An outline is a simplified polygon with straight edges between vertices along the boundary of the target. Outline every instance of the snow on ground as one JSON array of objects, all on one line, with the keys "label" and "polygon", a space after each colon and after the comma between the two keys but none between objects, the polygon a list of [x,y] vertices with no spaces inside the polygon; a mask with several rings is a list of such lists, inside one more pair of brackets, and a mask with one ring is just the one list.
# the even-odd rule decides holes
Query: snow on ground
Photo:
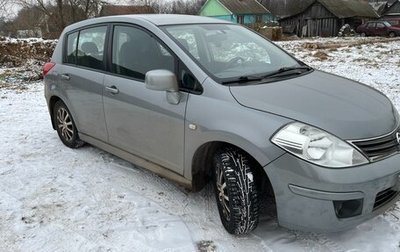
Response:
[{"label": "snow on ground", "polygon": [[[94,147],[88,146],[75,150],[64,147],[51,127],[43,92],[43,84],[39,82],[29,83],[2,78],[6,69],[0,69],[0,179],[0,251],[353,251],[400,251],[400,203],[387,212],[349,231],[333,234],[307,233],[287,230],[278,226],[274,218],[263,216],[258,228],[246,237],[235,237],[225,232],[220,223],[211,185],[198,193],[190,193],[170,182]],[[379,89],[393,101],[400,110],[400,41],[330,49],[317,49],[303,48],[307,42],[325,44],[336,39],[282,42],[278,44],[314,67],[360,81]]]}]

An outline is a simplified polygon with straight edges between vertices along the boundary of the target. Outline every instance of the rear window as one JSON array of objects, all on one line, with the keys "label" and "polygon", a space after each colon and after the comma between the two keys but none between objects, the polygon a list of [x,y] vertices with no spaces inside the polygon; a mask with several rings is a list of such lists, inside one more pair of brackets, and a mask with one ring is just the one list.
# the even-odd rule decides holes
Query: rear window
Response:
[{"label": "rear window", "polygon": [[69,34],[67,37],[67,48],[66,52],[65,63],[67,63],[76,64],[77,60],[76,59],[77,46],[78,36],[78,32],[74,32],[76,33]]},{"label": "rear window", "polygon": [[67,63],[102,70],[104,69],[104,55],[105,41],[107,29],[106,25],[100,27],[90,28],[86,29],[76,32],[67,35],[66,48],[66,54],[64,58],[64,62]]}]

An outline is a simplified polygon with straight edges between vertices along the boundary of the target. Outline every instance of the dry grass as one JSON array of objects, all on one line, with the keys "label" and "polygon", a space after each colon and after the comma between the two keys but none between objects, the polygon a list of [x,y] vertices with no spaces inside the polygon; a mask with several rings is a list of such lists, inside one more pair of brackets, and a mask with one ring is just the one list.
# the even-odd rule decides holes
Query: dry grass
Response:
[{"label": "dry grass", "polygon": [[[356,40],[343,41],[337,42],[333,41],[327,42],[309,42],[304,44],[303,47],[307,49],[313,50],[320,49],[326,49],[331,50],[340,48],[345,47],[352,47],[356,46],[357,48],[362,49],[362,45],[381,43],[385,43],[395,41],[400,41],[400,38],[385,38],[381,37],[383,38],[371,38]],[[378,45],[378,47],[385,48],[385,46],[383,45]]]}]

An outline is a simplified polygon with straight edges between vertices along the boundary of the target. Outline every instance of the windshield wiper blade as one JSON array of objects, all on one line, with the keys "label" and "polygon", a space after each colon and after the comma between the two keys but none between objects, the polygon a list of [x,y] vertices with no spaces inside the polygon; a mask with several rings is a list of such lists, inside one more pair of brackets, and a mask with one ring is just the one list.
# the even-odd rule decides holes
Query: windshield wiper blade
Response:
[{"label": "windshield wiper blade", "polygon": [[[278,70],[263,76],[263,80],[264,79],[272,77],[281,76],[279,75],[285,74],[285,76],[287,72],[290,72],[296,70],[305,70],[309,71],[313,69],[312,68],[308,66],[297,66],[295,67],[283,67]],[[300,74],[304,72],[293,72],[295,73],[290,73],[293,74]]]},{"label": "windshield wiper blade", "polygon": [[249,76],[241,76],[232,80],[222,82],[222,84],[226,84],[239,83],[243,83],[255,81],[260,81],[265,77]]},{"label": "windshield wiper blade", "polygon": [[[256,81],[261,81],[270,77],[276,77],[282,74],[296,70],[312,70],[312,68],[308,66],[299,66],[295,67],[283,67],[279,69],[278,70],[263,76],[241,76],[232,80],[230,80],[222,82],[222,84],[223,84],[244,83]],[[303,71],[301,72],[295,72],[290,74],[299,74],[303,73]]]}]

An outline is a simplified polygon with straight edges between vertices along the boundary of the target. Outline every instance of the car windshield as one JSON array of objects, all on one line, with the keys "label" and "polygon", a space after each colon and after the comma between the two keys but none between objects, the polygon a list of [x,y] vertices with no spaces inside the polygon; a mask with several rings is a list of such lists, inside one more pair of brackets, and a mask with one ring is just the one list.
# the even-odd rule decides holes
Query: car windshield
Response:
[{"label": "car windshield", "polygon": [[191,55],[194,60],[206,70],[218,81],[222,83],[236,80],[254,80],[261,79],[262,76],[274,75],[274,73],[280,73],[284,70],[291,69],[296,69],[302,65],[299,62],[290,56],[277,46],[255,33],[241,26],[232,24],[197,24],[193,25],[179,25],[167,26],[163,29],[178,42],[177,43]]}]

